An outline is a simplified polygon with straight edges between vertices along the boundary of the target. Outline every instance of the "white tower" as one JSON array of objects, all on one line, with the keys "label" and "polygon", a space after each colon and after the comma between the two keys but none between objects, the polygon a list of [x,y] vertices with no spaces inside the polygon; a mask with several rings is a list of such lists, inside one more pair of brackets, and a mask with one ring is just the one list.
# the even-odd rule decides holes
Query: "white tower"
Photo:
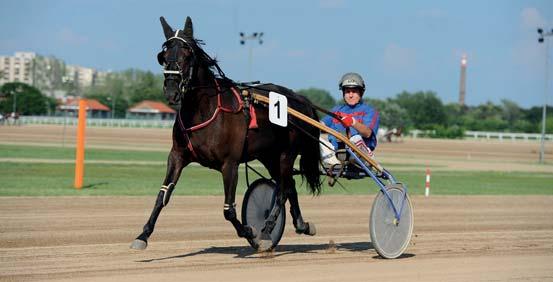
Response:
[{"label": "white tower", "polygon": [[461,72],[460,77],[459,96],[459,103],[460,107],[465,105],[466,85],[466,75],[467,59],[465,54],[463,54],[461,61]]}]

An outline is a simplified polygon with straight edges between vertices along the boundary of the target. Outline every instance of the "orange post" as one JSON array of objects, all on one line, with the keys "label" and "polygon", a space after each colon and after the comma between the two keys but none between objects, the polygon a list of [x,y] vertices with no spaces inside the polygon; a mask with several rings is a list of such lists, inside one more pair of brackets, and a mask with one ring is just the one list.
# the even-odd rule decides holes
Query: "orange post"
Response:
[{"label": "orange post", "polygon": [[78,123],[77,135],[76,146],[76,153],[75,174],[75,178],[74,187],[77,189],[81,189],[83,185],[84,169],[84,159],[85,153],[84,146],[86,122],[86,104],[87,104],[85,99],[81,98],[79,102]]}]

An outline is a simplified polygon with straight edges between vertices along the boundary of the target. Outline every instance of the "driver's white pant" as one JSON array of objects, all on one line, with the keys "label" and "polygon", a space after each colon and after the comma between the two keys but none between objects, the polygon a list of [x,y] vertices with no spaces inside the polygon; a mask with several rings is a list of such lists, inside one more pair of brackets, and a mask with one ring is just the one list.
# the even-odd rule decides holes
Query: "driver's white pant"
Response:
[{"label": "driver's white pant", "polygon": [[340,163],[340,161],[336,158],[334,146],[328,140],[322,136],[320,138],[321,145],[320,143],[320,148],[321,158],[324,164],[329,165],[341,164]]},{"label": "driver's white pant", "polygon": [[[320,148],[321,158],[324,164],[331,165],[340,164],[340,161],[336,158],[335,153],[335,149],[333,145],[325,138],[321,135],[320,140]],[[350,141],[358,148],[372,158],[374,157],[374,152],[369,149],[364,142],[360,135],[355,135],[350,137]]]}]

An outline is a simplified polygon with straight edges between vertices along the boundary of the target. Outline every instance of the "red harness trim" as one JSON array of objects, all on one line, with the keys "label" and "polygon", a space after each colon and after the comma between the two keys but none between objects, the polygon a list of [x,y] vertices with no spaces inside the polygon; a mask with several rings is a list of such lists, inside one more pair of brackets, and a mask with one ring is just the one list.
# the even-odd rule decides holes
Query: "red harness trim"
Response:
[{"label": "red harness trim", "polygon": [[183,131],[185,136],[188,140],[187,148],[191,151],[193,157],[197,159],[197,156],[193,148],[190,137],[188,132],[192,132],[205,127],[215,120],[218,115],[221,111],[229,113],[238,113],[243,107],[243,102],[238,92],[235,87],[230,87],[231,90],[239,104],[238,108],[234,110],[235,109],[223,107],[221,95],[222,91],[218,82],[216,78],[215,80],[217,95],[217,107],[213,114],[211,118],[206,121],[194,126],[189,128],[185,128],[180,115],[180,109],[177,116],[177,118],[180,126]]}]

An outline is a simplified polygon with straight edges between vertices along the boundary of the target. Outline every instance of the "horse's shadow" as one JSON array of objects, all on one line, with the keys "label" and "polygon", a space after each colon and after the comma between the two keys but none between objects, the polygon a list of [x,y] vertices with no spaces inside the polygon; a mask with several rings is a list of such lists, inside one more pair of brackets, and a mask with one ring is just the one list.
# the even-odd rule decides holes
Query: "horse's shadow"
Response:
[{"label": "horse's shadow", "polygon": [[[374,248],[371,242],[353,242],[349,243],[338,243],[334,245],[324,244],[304,244],[282,245],[277,246],[273,252],[265,254],[259,253],[249,246],[210,247],[199,251],[174,256],[150,259],[136,261],[139,262],[150,262],[167,260],[172,259],[178,259],[200,255],[209,254],[225,254],[234,255],[235,258],[251,259],[270,258],[299,253],[314,253],[324,251],[331,253],[338,251],[359,252],[366,251]],[[413,257],[413,254],[404,254],[398,258],[404,258]],[[374,259],[381,258],[377,254]]]}]

